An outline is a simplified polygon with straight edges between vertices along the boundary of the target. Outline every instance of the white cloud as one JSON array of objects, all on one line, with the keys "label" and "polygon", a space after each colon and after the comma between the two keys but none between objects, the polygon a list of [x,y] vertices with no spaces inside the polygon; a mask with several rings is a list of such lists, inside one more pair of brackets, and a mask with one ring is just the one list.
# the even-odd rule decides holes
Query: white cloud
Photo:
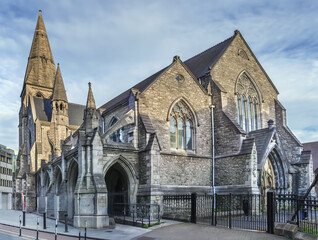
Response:
[{"label": "white cloud", "polygon": [[[1,120],[3,116],[14,118],[18,116],[19,98],[37,17],[37,10],[41,8],[55,61],[60,63],[61,69],[69,100],[76,103],[85,104],[87,92],[87,82],[91,80],[97,105],[101,105],[113,97],[171,63],[173,55],[179,55],[184,60],[231,36],[235,29],[239,29],[280,92],[280,99],[287,109],[289,125],[303,142],[316,136],[318,127],[316,110],[318,103],[317,96],[318,58],[318,19],[316,15],[318,8],[317,2],[291,1],[220,1],[187,1],[183,0],[169,1],[75,1],[45,1],[33,0],[28,2],[22,1],[2,1],[0,11],[0,87],[6,89],[0,93],[0,132],[17,128],[17,122]],[[0,134],[0,143],[15,142],[17,148],[17,138],[10,133],[6,139]],[[317,129],[310,132],[302,130],[306,128]]]}]

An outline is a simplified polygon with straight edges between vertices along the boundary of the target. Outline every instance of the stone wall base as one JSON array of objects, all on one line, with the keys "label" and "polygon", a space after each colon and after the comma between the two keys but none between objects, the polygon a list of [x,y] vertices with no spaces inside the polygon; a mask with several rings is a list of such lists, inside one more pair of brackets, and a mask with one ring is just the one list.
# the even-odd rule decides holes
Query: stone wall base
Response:
[{"label": "stone wall base", "polygon": [[96,229],[108,227],[109,225],[109,217],[108,215],[96,216],[97,215],[89,216],[81,216],[75,215],[74,218],[74,227],[81,228],[86,228],[84,227],[91,228],[96,228]]}]

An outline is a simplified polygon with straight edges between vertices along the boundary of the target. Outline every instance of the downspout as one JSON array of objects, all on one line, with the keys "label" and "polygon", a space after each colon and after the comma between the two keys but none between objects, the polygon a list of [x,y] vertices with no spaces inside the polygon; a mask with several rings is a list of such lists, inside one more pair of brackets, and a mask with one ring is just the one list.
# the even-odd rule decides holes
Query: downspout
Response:
[{"label": "downspout", "polygon": [[214,125],[214,110],[215,106],[213,105],[211,105],[211,114],[212,130],[212,182],[213,194],[215,197],[215,143],[214,128],[215,130]]},{"label": "downspout", "polygon": [[213,105],[212,86],[212,78],[210,73],[208,73],[209,75],[209,81],[208,92],[211,98],[211,103],[210,107],[211,111],[211,122],[212,148],[212,188],[214,208],[215,209],[215,171],[215,137],[214,132],[215,128],[214,123],[214,111],[215,105]]},{"label": "downspout", "polygon": [[135,100],[135,123],[134,140],[134,146],[137,150],[139,146],[139,98],[140,92],[138,91],[134,94]]}]

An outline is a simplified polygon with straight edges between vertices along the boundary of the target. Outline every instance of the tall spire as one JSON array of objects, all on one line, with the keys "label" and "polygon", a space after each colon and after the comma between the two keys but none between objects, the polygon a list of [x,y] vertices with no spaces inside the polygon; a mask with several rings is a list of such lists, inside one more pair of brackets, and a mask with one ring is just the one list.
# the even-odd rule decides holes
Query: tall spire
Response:
[{"label": "tall spire", "polygon": [[43,19],[41,10],[40,10],[36,26],[30,53],[28,60],[28,64],[25,76],[24,82],[44,87],[51,88],[53,87],[54,80],[55,74],[55,66],[48,38]]},{"label": "tall spire", "polygon": [[52,100],[61,100],[67,102],[69,102],[68,101],[65,89],[63,80],[60,69],[59,64],[58,65],[56,73],[54,86],[53,91],[53,95]]},{"label": "tall spire", "polygon": [[89,84],[89,89],[87,101],[86,108],[96,108],[95,102],[93,94],[91,87],[91,83],[89,81],[88,86]]}]

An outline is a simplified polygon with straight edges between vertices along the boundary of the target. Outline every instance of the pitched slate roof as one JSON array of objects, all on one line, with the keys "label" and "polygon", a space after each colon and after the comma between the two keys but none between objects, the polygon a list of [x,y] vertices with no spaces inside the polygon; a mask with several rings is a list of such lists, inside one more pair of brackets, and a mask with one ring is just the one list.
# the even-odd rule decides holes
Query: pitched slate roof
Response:
[{"label": "pitched slate roof", "polygon": [[[235,34],[233,36],[218,44],[185,61],[184,63],[197,79],[202,76],[209,70],[209,68],[214,66],[219,59],[235,37]],[[124,104],[127,104],[131,90],[129,88],[128,90],[119,95],[103,105],[101,108],[105,108],[107,112],[111,111],[116,108]],[[142,92],[164,72],[169,66],[167,66],[134,86],[133,88],[138,90]]]},{"label": "pitched slate roof", "polygon": [[84,115],[84,111],[86,107],[87,106],[73,103],[69,103],[68,106],[69,121],[69,125],[73,125],[80,126],[83,122]]},{"label": "pitched slate roof", "polygon": [[218,44],[193,57],[189,59],[184,62],[186,65],[194,75],[197,79],[198,78],[206,74],[209,70],[209,68],[212,68],[216,63],[230,44],[234,38],[235,34],[233,36]]},{"label": "pitched slate roof", "polygon": [[144,115],[140,114],[140,117],[143,124],[147,133],[155,133],[155,130],[148,115]]},{"label": "pitched slate roof", "polygon": [[268,144],[268,142],[271,138],[273,134],[273,130],[267,129],[269,128],[266,128],[262,129],[249,132],[248,138],[254,138],[256,147],[258,159],[258,164],[261,161],[264,154],[264,152]]},{"label": "pitched slate roof", "polygon": [[[52,113],[52,106],[51,101],[50,99],[46,99],[38,98],[34,97],[34,102],[36,114],[39,120],[44,121],[50,122],[51,121]],[[69,124],[72,125],[80,126],[83,122],[84,110],[86,106],[72,103],[68,104]]]},{"label": "pitched slate roof", "polygon": [[252,152],[254,142],[254,138],[250,138],[243,140],[242,146],[239,154],[251,154]]},{"label": "pitched slate roof", "polygon": [[303,143],[304,151],[311,151],[312,155],[313,162],[313,166],[314,170],[318,169],[318,141],[315,142]]},{"label": "pitched slate roof", "polygon": [[51,121],[52,111],[52,107],[51,100],[49,99],[35,98],[34,96],[34,103],[36,112],[36,116],[42,121],[46,121],[50,122]]},{"label": "pitched slate roof", "polygon": [[[102,106],[101,108],[105,108],[106,110],[106,112],[108,112],[116,108],[117,107],[127,103],[131,92],[131,88],[121,94],[111,100],[103,105]],[[163,69],[154,74],[137,84],[133,87],[132,88],[140,91],[141,92],[145,90],[161,73],[165,71],[167,67]]]}]

